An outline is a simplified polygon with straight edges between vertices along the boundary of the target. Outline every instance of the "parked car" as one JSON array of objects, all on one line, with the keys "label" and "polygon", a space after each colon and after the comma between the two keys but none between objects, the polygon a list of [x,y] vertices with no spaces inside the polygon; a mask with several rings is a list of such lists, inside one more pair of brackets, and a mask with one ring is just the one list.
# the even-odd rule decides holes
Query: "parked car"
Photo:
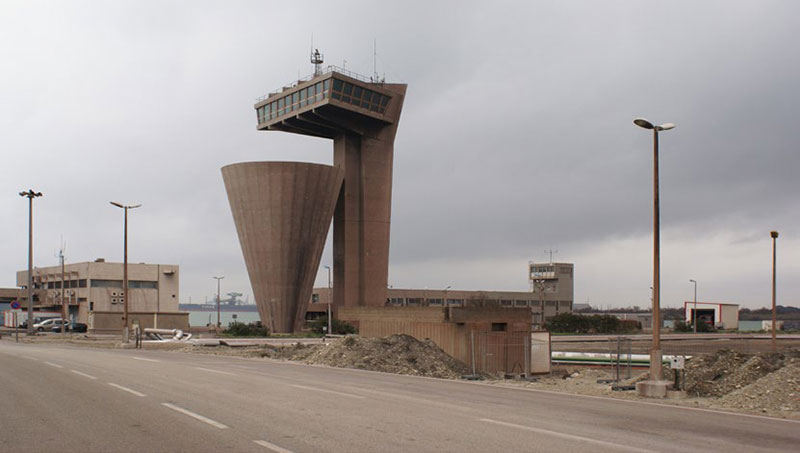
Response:
[{"label": "parked car", "polygon": [[[34,325],[35,325],[49,318],[35,317],[34,320]],[[20,323],[19,327],[23,329],[27,329],[28,325],[28,323],[27,319]]]},{"label": "parked car", "polygon": [[[83,333],[87,332],[88,328],[87,324],[83,323],[66,323],[66,330],[69,332]],[[61,332],[61,325],[56,325],[52,327],[52,332]]]},{"label": "parked car", "polygon": [[62,319],[52,318],[40,322],[33,325],[34,330],[39,332],[43,332],[46,330],[51,330],[55,326],[62,326],[66,321]]}]

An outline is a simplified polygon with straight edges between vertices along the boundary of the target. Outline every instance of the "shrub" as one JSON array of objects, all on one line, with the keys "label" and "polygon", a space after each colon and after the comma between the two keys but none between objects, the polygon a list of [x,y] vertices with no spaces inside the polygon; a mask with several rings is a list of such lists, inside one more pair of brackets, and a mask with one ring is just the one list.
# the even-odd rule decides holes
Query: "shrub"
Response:
[{"label": "shrub", "polygon": [[265,337],[269,336],[269,331],[267,327],[260,325],[260,323],[253,323],[247,324],[240,322],[233,322],[221,333],[224,335],[238,337]]},{"label": "shrub", "polygon": [[[682,321],[675,321],[674,327],[674,331],[679,332],[694,332],[693,324]],[[702,321],[697,324],[697,332],[707,333],[710,332],[714,332],[717,330],[712,326]]]},{"label": "shrub", "polygon": [[552,332],[563,333],[601,333],[608,334],[634,332],[642,327],[639,322],[631,320],[622,320],[610,315],[579,315],[572,313],[562,313],[548,320],[545,327]]},{"label": "shrub", "polygon": [[[358,333],[356,328],[352,325],[344,321],[333,319],[332,322],[332,334],[339,334],[343,335],[350,334],[354,334]],[[311,331],[318,334],[323,334],[324,332],[323,327],[327,327],[328,323],[327,316],[322,316],[311,323]]]}]

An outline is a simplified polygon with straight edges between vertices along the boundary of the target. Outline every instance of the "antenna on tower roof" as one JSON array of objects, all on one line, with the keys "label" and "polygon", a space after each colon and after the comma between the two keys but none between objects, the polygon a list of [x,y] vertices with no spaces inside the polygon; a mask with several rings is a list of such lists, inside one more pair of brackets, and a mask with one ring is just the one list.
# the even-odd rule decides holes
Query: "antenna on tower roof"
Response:
[{"label": "antenna on tower roof", "polygon": [[382,79],[379,75],[377,71],[377,41],[374,37],[373,46],[373,76],[370,77],[370,80],[375,83],[385,83],[385,75]]},{"label": "antenna on tower roof", "polygon": [[321,74],[321,66],[324,60],[324,55],[321,54],[318,49],[315,49],[313,43],[313,32],[311,35],[310,57],[310,61],[315,67],[314,72],[314,76],[317,76]]},{"label": "antenna on tower roof", "polygon": [[553,264],[553,254],[559,253],[558,252],[558,250],[553,250],[552,248],[548,250],[543,251],[545,252],[543,253],[549,253],[549,264]]},{"label": "antenna on tower roof", "polygon": [[318,76],[322,73],[321,66],[324,61],[324,55],[321,54],[318,49],[315,49],[313,45],[313,35],[312,33],[311,42],[311,46],[310,61],[314,66],[314,76]]}]

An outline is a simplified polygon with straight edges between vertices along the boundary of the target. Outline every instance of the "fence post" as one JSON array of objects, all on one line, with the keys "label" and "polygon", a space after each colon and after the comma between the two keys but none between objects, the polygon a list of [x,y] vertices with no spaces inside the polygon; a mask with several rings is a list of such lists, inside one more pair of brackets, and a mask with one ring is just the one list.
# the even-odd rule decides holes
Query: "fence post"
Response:
[{"label": "fence post", "polygon": [[472,361],[471,359],[472,365],[472,373],[474,377],[476,374],[475,351],[474,330],[472,330],[471,333],[471,351]]},{"label": "fence post", "polygon": [[523,344],[525,359],[524,358],[525,366],[524,375],[526,379],[530,375],[530,371],[531,361],[530,362],[531,354],[531,338],[529,334],[527,337],[523,337]]}]

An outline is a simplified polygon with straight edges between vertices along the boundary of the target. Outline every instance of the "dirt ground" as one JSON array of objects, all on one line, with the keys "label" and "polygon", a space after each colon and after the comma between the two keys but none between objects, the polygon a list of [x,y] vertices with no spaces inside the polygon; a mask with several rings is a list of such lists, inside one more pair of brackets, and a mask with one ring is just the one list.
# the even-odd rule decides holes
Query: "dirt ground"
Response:
[{"label": "dirt ground", "polygon": [[[800,349],[779,353],[744,353],[731,350],[720,350],[712,354],[697,355],[686,363],[684,388],[689,396],[681,400],[659,400],[665,403],[687,406],[726,410],[800,420]],[[555,368],[550,375],[538,377],[532,382],[522,381],[488,381],[492,385],[510,385],[542,390],[565,392],[597,396],[640,400],[635,391],[614,391],[610,383],[603,382],[615,378],[611,369],[564,366]],[[647,371],[633,369],[631,378],[621,380],[621,386],[631,385],[648,378]],[[665,379],[674,379],[671,369],[665,371]]]}]

